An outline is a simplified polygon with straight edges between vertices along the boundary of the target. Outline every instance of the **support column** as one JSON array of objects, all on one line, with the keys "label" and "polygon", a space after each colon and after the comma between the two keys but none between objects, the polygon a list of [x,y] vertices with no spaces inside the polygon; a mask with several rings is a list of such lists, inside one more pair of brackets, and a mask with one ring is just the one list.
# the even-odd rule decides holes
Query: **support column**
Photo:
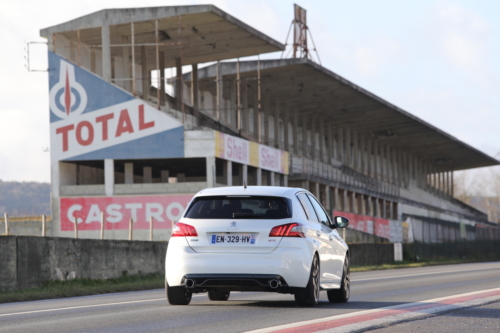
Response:
[{"label": "support column", "polygon": [[356,199],[356,194],[355,192],[351,192],[351,198],[352,208],[352,212],[357,214],[359,210],[358,203]]},{"label": "support column", "polygon": [[319,201],[321,201],[320,194],[320,184],[317,182],[315,182],[314,189],[314,194],[318,200]]},{"label": "support column", "polygon": [[227,160],[225,160],[223,166],[223,172],[227,187],[228,186],[232,186],[232,162]]},{"label": "support column", "polygon": [[334,189],[333,198],[333,205],[332,210],[342,210],[341,204],[340,203],[339,190],[336,186]]},{"label": "support column", "polygon": [[275,186],[275,175],[276,173],[272,171],[271,170],[268,174],[270,178],[270,186]]},{"label": "support column", "polygon": [[262,186],[262,169],[260,168],[256,168],[256,174],[257,186]]},{"label": "support column", "polygon": [[333,125],[329,120],[327,123],[322,125],[322,126],[326,126],[326,140],[327,144],[326,149],[326,161],[327,165],[332,163],[332,158],[334,154],[334,150],[333,131]]},{"label": "support column", "polygon": [[316,139],[316,134],[315,127],[316,123],[315,123],[318,118],[315,114],[311,118],[311,127],[310,131],[311,143],[311,159],[314,160],[318,161],[318,154],[317,145],[318,143]]},{"label": "support column", "polygon": [[101,27],[102,49],[102,67],[103,73],[102,77],[106,82],[111,82],[111,75],[112,71],[111,66],[111,56],[110,39],[110,35],[109,26],[105,25]]},{"label": "support column", "polygon": [[124,166],[124,171],[125,175],[124,176],[124,180],[125,184],[133,184],[134,182],[134,176],[133,163],[125,163]]},{"label": "support column", "polygon": [[347,190],[344,190],[343,193],[343,198],[344,198],[342,207],[344,212],[351,212],[351,207],[350,207],[348,195]]},{"label": "support column", "polygon": [[152,183],[152,168],[150,167],[143,167],[143,183]]},{"label": "support column", "polygon": [[158,74],[160,78],[160,99],[159,101],[161,106],[165,105],[166,94],[165,87],[165,55],[164,51],[160,51],[162,52],[159,52],[159,72]]},{"label": "support column", "polygon": [[220,123],[221,121],[221,116],[223,104],[223,86],[222,75],[220,67],[220,62],[219,60],[216,64],[216,111],[215,115],[218,122]]},{"label": "support column", "polygon": [[147,58],[146,46],[141,46],[141,61],[142,91],[143,94],[142,99],[143,99],[147,101],[149,96],[149,90],[150,82]]},{"label": "support column", "polygon": [[175,59],[176,65],[176,94],[177,110],[181,112],[183,101],[183,87],[182,66],[182,60],[179,56]]},{"label": "support column", "polygon": [[293,149],[294,153],[298,155],[299,154],[299,150],[298,143],[299,145],[298,134],[298,108],[296,107],[294,107],[293,114]]},{"label": "support column", "polygon": [[285,151],[289,151],[290,144],[289,143],[289,129],[290,109],[290,104],[287,100],[285,112],[283,113],[284,133],[284,149]]},{"label": "support column", "polygon": [[[131,48],[128,46],[124,46],[123,48],[122,46],[123,64],[123,78],[128,79],[132,78],[130,64],[131,66],[130,59],[130,54]],[[132,91],[131,89],[131,85],[132,81],[130,80],[126,80],[122,81],[121,86],[126,90],[130,92]],[[122,40],[123,44],[129,44],[129,37],[127,36],[122,36]]]},{"label": "support column", "polygon": [[335,158],[339,161],[345,163],[344,148],[344,129],[342,128],[338,128],[337,134],[338,138],[337,143],[337,154]]},{"label": "support column", "polygon": [[104,162],[104,168],[105,192],[106,196],[113,196],[114,184],[115,183],[114,176],[114,160],[112,159],[105,159]]},{"label": "support column", "polygon": [[267,145],[271,144],[270,143],[269,138],[269,113],[270,105],[269,98],[266,96],[264,103],[264,143]]},{"label": "support column", "polygon": [[216,162],[215,164],[216,158],[213,156],[209,157],[206,157],[206,169],[207,187],[215,187],[216,185]]},{"label": "support column", "polygon": [[332,208],[331,201],[330,186],[326,185],[325,188],[325,208],[330,215],[331,213],[331,206]]},{"label": "support column", "polygon": [[359,145],[359,139],[358,134],[356,131],[352,131],[353,149],[352,153],[353,159],[353,165],[354,169],[359,171],[360,167],[360,161],[359,156],[360,158]]},{"label": "support column", "polygon": [[319,134],[319,153],[320,155],[318,160],[324,163],[326,162],[325,149],[325,136],[324,129],[325,123],[321,121],[323,120],[320,118],[318,118]]},{"label": "support column", "polygon": [[351,130],[347,128],[346,130],[345,128],[345,148],[346,146],[344,161],[347,165],[352,167],[353,163],[352,165],[351,145]]},{"label": "support column", "polygon": [[162,170],[161,173],[161,183],[167,183],[169,182],[169,178],[170,174],[169,175],[169,170]]},{"label": "support column", "polygon": [[274,143],[275,147],[279,149],[280,145],[280,140],[279,121],[279,113],[280,115],[279,108],[279,100],[277,99],[275,100],[274,119],[274,131],[275,141]]},{"label": "support column", "polygon": [[248,165],[244,164],[243,164],[241,168],[242,185],[243,184],[249,185],[248,184]]},{"label": "support column", "polygon": [[368,210],[368,215],[370,216],[374,216],[374,213],[373,200],[371,196],[367,196]]},{"label": "support column", "polygon": [[288,175],[285,175],[283,176],[284,182],[283,186],[286,187],[288,187]]},{"label": "support column", "polygon": [[307,158],[307,130],[307,116],[304,114],[302,117],[302,154],[304,158]]},{"label": "support column", "polygon": [[198,70],[198,64],[192,64],[191,79],[191,101],[193,109],[193,110],[198,111],[199,109],[199,104],[198,106],[199,100],[199,91]]}]

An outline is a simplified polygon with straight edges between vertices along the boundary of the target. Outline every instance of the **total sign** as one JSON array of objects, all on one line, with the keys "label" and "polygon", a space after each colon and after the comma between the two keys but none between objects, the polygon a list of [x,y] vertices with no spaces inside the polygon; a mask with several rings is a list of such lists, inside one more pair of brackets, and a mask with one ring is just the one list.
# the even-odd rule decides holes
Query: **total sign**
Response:
[{"label": "total sign", "polygon": [[149,105],[144,101],[136,98],[126,91],[105,81],[101,78],[49,51],[49,70],[51,138],[51,153],[53,160],[84,160],[134,158],[154,158],[183,157],[184,152],[182,123]]}]

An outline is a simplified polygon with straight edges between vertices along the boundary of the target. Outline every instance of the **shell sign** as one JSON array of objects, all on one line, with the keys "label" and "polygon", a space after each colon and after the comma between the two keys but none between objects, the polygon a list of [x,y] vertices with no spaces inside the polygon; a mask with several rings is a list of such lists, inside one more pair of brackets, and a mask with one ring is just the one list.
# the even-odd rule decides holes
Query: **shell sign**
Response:
[{"label": "shell sign", "polygon": [[216,131],[215,134],[215,151],[216,157],[239,163],[262,168],[262,169],[285,174],[289,174],[289,156],[288,152],[262,145]]}]

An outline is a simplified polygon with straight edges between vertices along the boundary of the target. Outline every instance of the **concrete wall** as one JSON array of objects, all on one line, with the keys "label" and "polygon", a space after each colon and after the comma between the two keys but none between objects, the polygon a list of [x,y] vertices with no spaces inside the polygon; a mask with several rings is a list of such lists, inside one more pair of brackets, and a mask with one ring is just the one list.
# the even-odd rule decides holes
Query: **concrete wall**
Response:
[{"label": "concrete wall", "polygon": [[[9,234],[19,236],[42,236],[42,221],[26,221],[9,221]],[[0,221],[0,235],[3,235],[5,232],[5,223]],[[49,235],[51,223],[50,219],[46,224],[46,234]]]},{"label": "concrete wall", "polygon": [[[73,272],[77,278],[102,279],[121,277],[125,270],[131,275],[142,273],[165,273],[164,260],[168,243],[162,242],[107,240],[77,239],[49,237],[1,236],[0,240],[0,291],[22,289],[41,285],[45,281],[67,279],[68,275]],[[378,265],[386,263],[392,263],[394,259],[394,246],[390,243],[383,244],[350,244],[351,265]]]},{"label": "concrete wall", "polygon": [[65,279],[73,271],[77,278],[102,279],[121,277],[125,270],[131,275],[142,273],[161,273],[165,272],[164,260],[168,242],[129,241],[77,239],[48,237],[2,236],[0,240],[0,291],[22,289],[41,285],[44,281]]},{"label": "concrete wall", "polygon": [[379,265],[393,263],[394,261],[394,243],[380,243],[376,244],[364,243],[362,244],[349,244],[349,248],[351,261],[351,265],[359,266],[372,265]]}]

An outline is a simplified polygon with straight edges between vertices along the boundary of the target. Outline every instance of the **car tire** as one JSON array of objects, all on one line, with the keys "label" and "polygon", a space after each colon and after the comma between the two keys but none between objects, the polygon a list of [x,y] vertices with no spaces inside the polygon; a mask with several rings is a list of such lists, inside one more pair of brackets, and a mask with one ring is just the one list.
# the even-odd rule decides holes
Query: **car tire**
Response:
[{"label": "car tire", "polygon": [[344,265],[341,285],[339,289],[328,290],[327,292],[328,298],[331,303],[344,303],[348,302],[350,295],[350,271],[349,258],[347,255],[344,261]]},{"label": "car tire", "polygon": [[319,260],[317,255],[315,255],[311,266],[310,275],[308,283],[305,288],[296,288],[294,295],[296,303],[300,306],[311,307],[317,305],[319,301],[319,294],[320,288],[319,284],[320,270]]},{"label": "car tire", "polygon": [[174,305],[187,305],[190,303],[192,296],[192,292],[187,289],[187,288],[183,286],[171,287],[168,284],[166,280],[165,282],[166,296],[169,303],[169,304]]},{"label": "car tire", "polygon": [[213,290],[209,290],[208,293],[208,298],[212,301],[227,301],[229,298],[230,294],[229,290],[228,292],[224,292]]}]

